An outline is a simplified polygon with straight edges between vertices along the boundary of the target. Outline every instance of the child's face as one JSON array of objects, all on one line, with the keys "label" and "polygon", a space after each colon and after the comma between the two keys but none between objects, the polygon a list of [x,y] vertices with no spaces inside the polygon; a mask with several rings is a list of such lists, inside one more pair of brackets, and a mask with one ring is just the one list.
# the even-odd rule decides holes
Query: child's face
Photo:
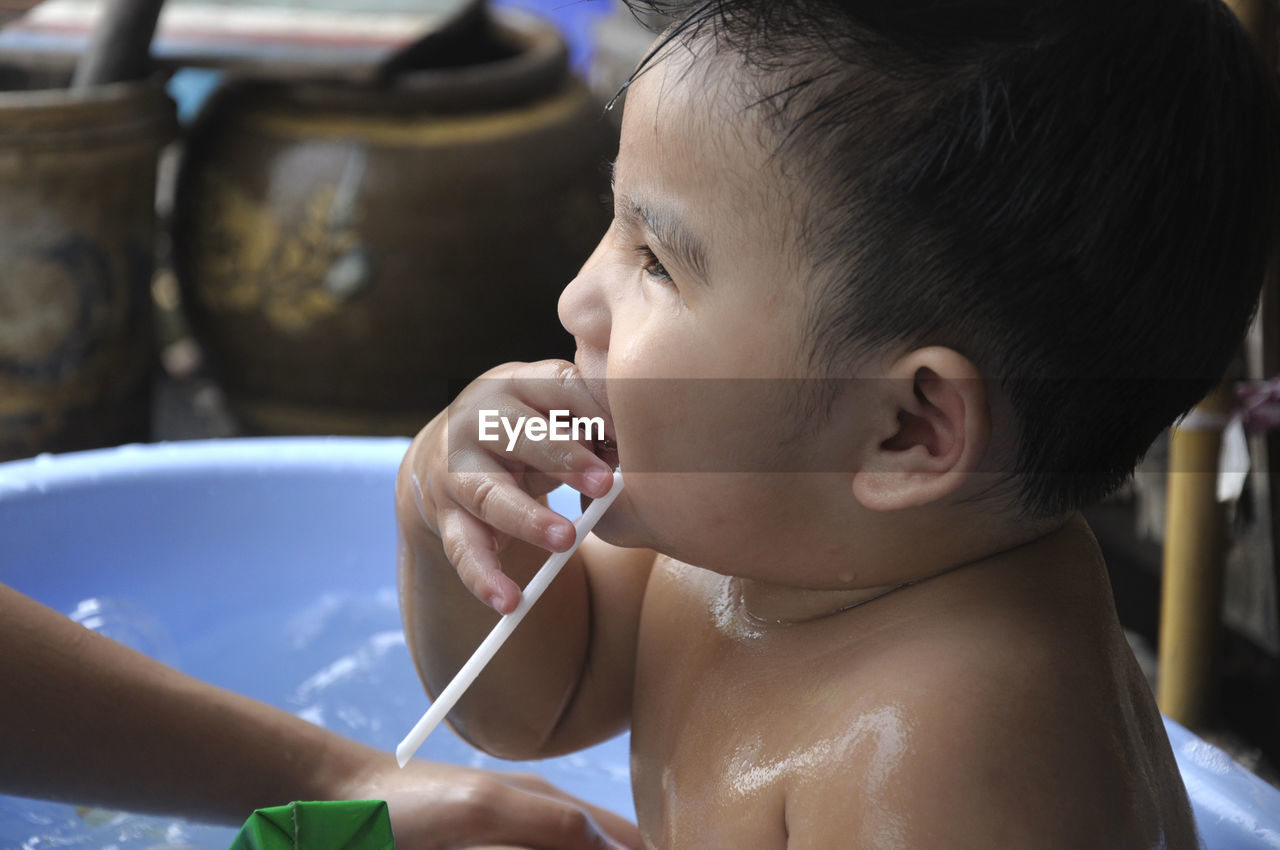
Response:
[{"label": "child's face", "polygon": [[[679,49],[641,75],[628,90],[615,177],[615,218],[598,247],[560,297],[559,318],[577,340],[576,362],[596,397],[613,416],[622,470],[628,471],[628,488],[597,531],[614,542],[649,546],[707,566],[711,552],[689,551],[701,542],[725,555],[725,544],[742,543],[742,523],[751,523],[752,538],[785,518],[779,487],[800,486],[798,476],[770,476],[766,483],[758,472],[812,468],[822,440],[794,439],[802,417],[797,408],[798,378],[809,377],[804,332],[810,294],[792,254],[798,211],[757,138],[755,117],[715,90],[715,67],[709,81],[700,64],[686,75],[688,52]],[[698,258],[678,248],[697,245]],[[732,472],[745,474],[701,476],[698,472]]]}]

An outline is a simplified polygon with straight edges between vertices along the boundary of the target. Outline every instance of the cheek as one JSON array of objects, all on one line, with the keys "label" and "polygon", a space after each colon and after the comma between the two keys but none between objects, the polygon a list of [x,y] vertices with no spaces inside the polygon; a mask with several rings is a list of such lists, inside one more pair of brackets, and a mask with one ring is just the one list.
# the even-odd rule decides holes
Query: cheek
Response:
[{"label": "cheek", "polygon": [[[680,399],[670,399],[669,392],[685,383],[676,379],[649,377],[611,377],[608,382],[610,407],[617,439],[620,463],[624,471],[649,473],[679,470],[680,461],[671,454],[689,441],[688,405]],[[665,395],[670,403],[662,403]]]},{"label": "cheek", "polygon": [[727,574],[748,574],[755,568],[774,565],[794,542],[789,536],[792,529],[784,512],[778,510],[778,481],[767,476],[734,474],[627,473],[626,506],[613,517],[613,525],[608,525],[608,514],[596,531],[616,545],[647,546],[684,562]]},{"label": "cheek", "polygon": [[795,381],[772,378],[717,378],[670,375],[664,377],[610,378],[608,393],[623,468],[628,471],[679,473],[768,473],[810,470],[813,461],[805,456],[811,439],[797,431]]},{"label": "cheek", "polygon": [[738,418],[723,402],[723,390],[734,387],[734,381],[669,375],[662,377],[612,378],[609,382],[609,397],[618,443],[620,461],[624,470],[647,473],[695,473],[721,471],[733,468],[735,464],[732,440],[726,441],[726,433]]},{"label": "cheek", "polygon": [[632,309],[619,309],[615,315],[608,353],[608,378],[622,380],[663,378],[685,374],[695,374],[704,358],[696,333],[686,330],[680,323],[667,320],[637,297],[638,304],[626,305]]},{"label": "cheek", "polygon": [[625,317],[619,317],[607,356],[607,392],[623,469],[641,472],[688,470],[698,454],[695,450],[701,436],[713,430],[708,409],[701,404],[696,388],[705,357],[694,342],[674,328],[650,320],[629,324]]}]

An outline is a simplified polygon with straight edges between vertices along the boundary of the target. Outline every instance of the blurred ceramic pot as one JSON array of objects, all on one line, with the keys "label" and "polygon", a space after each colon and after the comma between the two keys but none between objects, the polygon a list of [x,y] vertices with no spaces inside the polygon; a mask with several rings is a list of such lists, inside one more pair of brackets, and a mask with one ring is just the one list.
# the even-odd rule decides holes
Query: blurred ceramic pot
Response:
[{"label": "blurred ceramic pot", "polygon": [[111,84],[75,93],[61,88],[12,89],[34,81],[11,69],[0,75],[9,90],[0,92],[0,460],[143,440],[149,437],[150,391],[154,360],[149,283],[153,266],[156,164],[160,148],[175,135],[174,107],[159,84],[150,82]]},{"label": "blurred ceramic pot", "polygon": [[556,300],[608,226],[606,161],[616,142],[600,104],[568,70],[565,44],[555,27],[522,13],[495,12],[493,40],[464,64],[402,74],[386,87],[240,80],[213,96],[193,130],[178,181],[174,234],[175,264],[193,328],[237,416],[248,430],[260,433],[412,433],[445,405],[462,383],[501,361],[570,355],[573,343],[556,321]]}]

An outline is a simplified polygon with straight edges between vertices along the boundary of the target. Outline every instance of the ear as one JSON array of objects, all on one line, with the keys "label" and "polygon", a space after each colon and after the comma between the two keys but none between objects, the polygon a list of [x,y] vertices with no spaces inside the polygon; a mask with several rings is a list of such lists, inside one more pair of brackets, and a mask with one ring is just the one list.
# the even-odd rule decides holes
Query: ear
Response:
[{"label": "ear", "polygon": [[956,491],[977,467],[987,449],[991,429],[986,387],[976,367],[967,358],[949,348],[931,347],[911,351],[894,362],[881,386],[882,390],[872,422],[872,441],[853,480],[853,495],[865,507],[879,512],[928,505]]}]

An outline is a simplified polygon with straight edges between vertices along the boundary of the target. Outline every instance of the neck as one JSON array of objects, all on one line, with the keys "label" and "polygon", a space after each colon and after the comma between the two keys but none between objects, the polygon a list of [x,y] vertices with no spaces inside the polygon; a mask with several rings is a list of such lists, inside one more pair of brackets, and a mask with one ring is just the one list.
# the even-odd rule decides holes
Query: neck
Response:
[{"label": "neck", "polygon": [[788,626],[821,620],[847,612],[913,586],[939,579],[968,568],[998,561],[1013,552],[1046,540],[1058,533],[1077,526],[1087,529],[1079,515],[1057,523],[1052,528],[1042,528],[1011,537],[973,552],[952,551],[949,556],[931,558],[919,549],[899,567],[880,568],[874,571],[875,583],[859,582],[851,573],[837,576],[829,586],[819,588],[801,587],[739,577],[732,580],[732,591],[740,603],[744,615],[761,626]]},{"label": "neck", "polygon": [[763,626],[794,625],[823,619],[853,609],[893,590],[895,585],[847,589],[814,589],[794,587],[735,577],[732,587],[746,616],[754,622]]}]

